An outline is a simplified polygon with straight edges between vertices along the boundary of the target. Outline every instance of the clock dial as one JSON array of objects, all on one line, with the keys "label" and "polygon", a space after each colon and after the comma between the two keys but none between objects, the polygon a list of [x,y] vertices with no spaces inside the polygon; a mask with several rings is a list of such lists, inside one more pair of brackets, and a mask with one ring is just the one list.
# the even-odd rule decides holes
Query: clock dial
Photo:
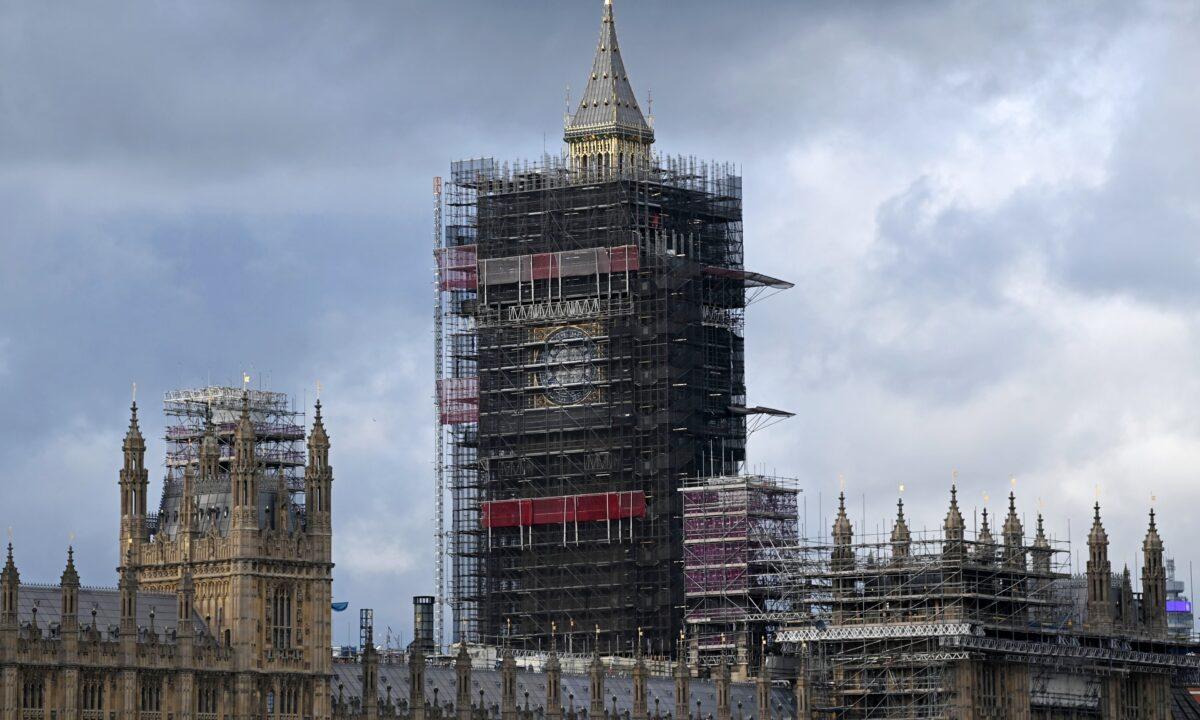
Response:
[{"label": "clock dial", "polygon": [[592,393],[597,374],[594,362],[596,355],[595,343],[585,331],[577,327],[569,326],[555,330],[546,337],[543,356],[545,364],[543,384],[546,398],[554,404],[563,405],[579,403]]}]

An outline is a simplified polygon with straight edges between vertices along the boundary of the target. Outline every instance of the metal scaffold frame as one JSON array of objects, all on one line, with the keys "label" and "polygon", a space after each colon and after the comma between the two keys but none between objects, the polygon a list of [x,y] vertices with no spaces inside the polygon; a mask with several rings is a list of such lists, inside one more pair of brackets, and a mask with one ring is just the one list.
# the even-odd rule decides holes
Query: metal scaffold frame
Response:
[{"label": "metal scaffold frame", "polygon": [[[228,492],[233,453],[234,432],[245,401],[248,407],[255,434],[255,458],[261,470],[260,490],[278,497],[287,495],[291,512],[302,522],[304,510],[304,485],[303,470],[306,462],[304,412],[296,409],[287,394],[248,388],[209,386],[203,388],[174,390],[165,393],[163,403],[167,424],[165,437],[167,445],[165,465],[167,470],[160,503],[161,512],[171,512],[171,517],[151,516],[151,532],[165,531],[169,533],[178,521],[177,503],[167,503],[168,498],[176,498],[182,491],[183,473],[189,466],[195,473],[195,493]],[[214,478],[203,477],[198,473],[200,446],[210,425],[218,444],[218,476]],[[223,528],[226,519],[210,518],[204,514],[201,523],[212,522]]]},{"label": "metal scaffold frame", "polygon": [[787,551],[798,543],[798,483],[793,479],[754,475],[695,478],[679,489],[683,499],[684,570],[686,605],[685,620],[690,638],[691,665],[712,667],[725,660],[744,667],[759,665],[762,643],[771,642],[782,623],[804,619],[809,608],[803,604],[793,604],[787,591]]},{"label": "metal scaffold frame", "polygon": [[680,485],[690,476],[736,473],[745,457],[746,418],[761,409],[746,408],[742,329],[747,290],[789,285],[742,269],[741,180],[729,165],[659,157],[652,164],[578,171],[563,158],[545,157],[539,163],[498,163],[489,159],[455,163],[444,187],[446,224],[437,252],[441,325],[438,404],[442,446],[437,455],[451,495],[450,604],[455,610],[455,631],[475,640],[496,640],[512,624],[515,643],[546,642],[553,626],[590,643],[600,625],[602,647],[621,648],[641,629],[651,644],[669,648],[681,625],[683,599]]}]

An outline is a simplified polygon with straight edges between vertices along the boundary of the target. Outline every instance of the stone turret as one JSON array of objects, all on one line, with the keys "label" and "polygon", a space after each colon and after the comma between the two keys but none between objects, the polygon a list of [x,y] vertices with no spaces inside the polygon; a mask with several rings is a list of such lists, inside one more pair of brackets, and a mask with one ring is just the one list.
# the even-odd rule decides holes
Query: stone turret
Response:
[{"label": "stone turret", "polygon": [[730,689],[731,675],[728,661],[723,657],[717,670],[717,674],[714,682],[716,694],[717,716],[717,720],[731,720]]},{"label": "stone turret", "polygon": [[472,661],[465,642],[459,642],[459,650],[455,657],[456,689],[455,708],[456,720],[471,720],[472,700],[471,694],[472,682]]},{"label": "stone turret", "polygon": [[589,691],[590,703],[588,713],[589,720],[603,717],[605,710],[604,702],[605,682],[605,669],[600,657],[599,648],[599,634],[597,630],[597,643],[594,649],[592,662],[589,668]]},{"label": "stone turret", "polygon": [[1033,571],[1039,574],[1047,574],[1051,572],[1051,560],[1052,552],[1044,530],[1043,516],[1040,512],[1037,516],[1036,533],[1031,551],[1032,565]]},{"label": "stone turret", "polygon": [[545,717],[549,720],[560,720],[563,716],[561,689],[561,665],[555,647],[552,645],[545,667],[546,685],[546,696]]},{"label": "stone turret", "polygon": [[974,551],[974,557],[975,561],[981,564],[991,564],[995,562],[997,548],[989,527],[989,515],[987,509],[983,508],[981,515],[981,521]]},{"label": "stone turret", "polygon": [[1121,577],[1118,621],[1122,628],[1129,631],[1134,630],[1139,623],[1138,613],[1135,602],[1131,576],[1128,565],[1125,565]]},{"label": "stone turret", "polygon": [[79,626],[78,619],[78,612],[79,592],[81,585],[80,578],[73,561],[73,547],[68,547],[67,563],[60,579],[61,597],[61,625],[64,635],[74,635]]},{"label": "stone turret", "polygon": [[139,427],[137,412],[137,403],[133,402],[130,409],[130,423],[123,444],[123,465],[119,475],[120,494],[121,498],[120,557],[125,557],[132,543],[139,544],[147,540],[147,510],[148,472],[145,466],[146,444]]},{"label": "stone turret", "polygon": [[516,663],[510,648],[505,648],[501,664],[501,720],[514,720],[518,717],[517,696],[517,680]]},{"label": "stone turret", "polygon": [[950,504],[943,526],[944,538],[943,555],[952,560],[961,560],[965,554],[964,538],[965,534],[965,524],[957,502],[957,495],[956,486],[952,486]]},{"label": "stone turret", "polygon": [[1094,521],[1088,536],[1088,544],[1089,558],[1087,564],[1087,615],[1085,624],[1089,629],[1100,630],[1111,627],[1113,618],[1113,604],[1111,594],[1111,565],[1108,558],[1108,549],[1109,541],[1100,517],[1100,506],[1098,502],[1094,505]]},{"label": "stone turret", "polygon": [[1149,514],[1149,527],[1143,543],[1142,596],[1142,618],[1146,631],[1153,636],[1165,636],[1167,628],[1166,605],[1166,576],[1163,558],[1164,550],[1163,543],[1157,531],[1155,520],[1155,513],[1152,508]]},{"label": "stone turret", "polygon": [[3,569],[0,573],[0,628],[16,629],[18,621],[18,597],[20,581],[20,576],[14,561],[12,543],[10,542],[7,547],[6,561]]},{"label": "stone turret", "polygon": [[1015,507],[1015,493],[1010,492],[1009,499],[1008,513],[1004,522],[1002,530],[1003,542],[1003,563],[1005,567],[1015,569],[1024,569],[1026,565],[1026,551],[1024,545],[1024,531],[1023,526],[1017,515]]},{"label": "stone turret", "polygon": [[911,534],[906,522],[904,514],[903,499],[897,499],[897,517],[890,537],[893,560],[898,562],[909,557],[911,549]]},{"label": "stone turret", "polygon": [[[410,646],[409,661],[409,701],[410,709],[409,720],[425,720],[425,682],[426,660],[423,650],[415,643]],[[511,661],[511,655],[507,655],[505,661]]]},{"label": "stone turret", "polygon": [[216,481],[219,475],[220,449],[219,442],[212,419],[212,407],[205,405],[205,430],[200,442],[199,455],[199,476],[202,481],[211,483]]},{"label": "stone turret", "polygon": [[676,653],[677,661],[674,673],[674,719],[679,720],[686,719],[690,711],[690,675],[687,663],[688,653],[686,639],[684,634],[681,630]]},{"label": "stone turret", "polygon": [[305,470],[306,506],[308,528],[309,534],[328,536],[331,530],[331,487],[333,479],[329,458],[330,441],[323,423],[321,402],[318,400],[315,405],[314,420],[308,441],[308,464]]},{"label": "stone turret", "polygon": [[648,720],[647,681],[647,672],[642,651],[642,633],[639,627],[638,636],[638,646],[635,653],[635,662],[632,680],[633,687],[632,710],[632,720]]},{"label": "stone turret", "polygon": [[258,507],[258,486],[259,470],[256,455],[256,436],[250,412],[249,397],[247,393],[243,398],[241,414],[237,422],[233,440],[233,466],[231,471],[232,517],[232,533],[237,539],[242,553],[253,551],[259,528]]},{"label": "stone turret", "polygon": [[766,643],[764,639],[760,647],[760,661],[756,681],[756,703],[758,720],[773,720],[770,706],[770,695],[771,685],[766,652]]}]

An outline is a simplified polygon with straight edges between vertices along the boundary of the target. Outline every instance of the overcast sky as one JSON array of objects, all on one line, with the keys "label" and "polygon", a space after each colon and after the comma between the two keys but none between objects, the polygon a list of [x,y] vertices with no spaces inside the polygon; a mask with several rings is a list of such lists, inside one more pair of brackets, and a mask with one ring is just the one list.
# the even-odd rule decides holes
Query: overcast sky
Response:
[{"label": "overcast sky", "polygon": [[[1200,6],[1194,2],[857,2],[615,0],[623,53],[638,97],[653,91],[659,150],[735,161],[744,167],[747,266],[792,280],[796,288],[751,306],[747,330],[750,402],[795,410],[796,418],[752,436],[752,461],[804,482],[810,533],[825,519],[842,477],[857,526],[886,529],[901,484],[915,526],[940,523],[954,470],[968,514],[986,504],[998,512],[1015,476],[1019,510],[1030,525],[1041,501],[1052,533],[1080,545],[1098,485],[1116,568],[1135,561],[1154,495],[1164,540],[1186,579],[1200,536],[1194,517],[1200,489]],[[409,595],[432,592],[431,180],[461,156],[525,157],[559,149],[566,87],[582,88],[599,27],[601,0],[373,2],[0,2],[0,525],[12,525],[23,579],[56,581],[71,532],[85,584],[115,584],[120,449],[132,381],[138,382],[157,498],[163,456],[161,394],[174,387],[238,382],[240,375],[311,402],[316,381],[323,383],[335,476],[335,595],[411,638]],[[347,639],[346,614],[335,619],[339,642]]]}]

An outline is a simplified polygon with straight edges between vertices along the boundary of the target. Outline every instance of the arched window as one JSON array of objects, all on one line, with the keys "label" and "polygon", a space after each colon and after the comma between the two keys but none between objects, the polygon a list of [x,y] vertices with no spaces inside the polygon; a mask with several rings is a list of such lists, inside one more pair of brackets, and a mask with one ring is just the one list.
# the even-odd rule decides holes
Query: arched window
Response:
[{"label": "arched window", "polygon": [[37,710],[43,709],[45,700],[44,695],[44,679],[39,675],[27,675],[22,684],[22,709]]},{"label": "arched window", "polygon": [[293,625],[293,592],[289,586],[282,586],[275,589],[271,602],[271,615],[270,619],[272,630],[272,646],[277,649],[288,649],[292,647]]}]

